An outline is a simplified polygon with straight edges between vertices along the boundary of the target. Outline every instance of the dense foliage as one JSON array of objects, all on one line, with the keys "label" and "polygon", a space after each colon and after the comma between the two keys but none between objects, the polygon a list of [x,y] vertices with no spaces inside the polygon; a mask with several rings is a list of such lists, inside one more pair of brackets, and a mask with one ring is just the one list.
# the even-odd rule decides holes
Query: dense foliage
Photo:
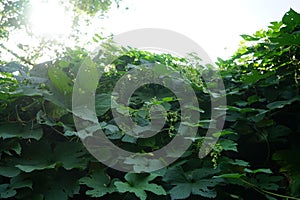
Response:
[{"label": "dense foliage", "polygon": [[101,164],[88,153],[78,138],[74,125],[71,109],[71,99],[73,82],[79,67],[88,54],[83,49],[69,50],[63,58],[36,65],[32,69],[14,62],[0,67],[0,81],[0,199],[7,199],[143,199],[270,199],[300,199],[300,169],[299,165],[300,141],[299,135],[300,105],[299,85],[300,73],[300,15],[291,9],[283,18],[281,22],[273,22],[267,31],[259,31],[252,36],[243,35],[244,43],[234,56],[226,61],[219,59],[218,63],[225,85],[228,104],[226,108],[227,114],[224,130],[217,134],[221,137],[208,156],[202,159],[198,159],[198,151],[203,141],[203,136],[207,131],[210,118],[210,94],[205,88],[205,83],[201,79],[201,73],[209,73],[210,68],[192,67],[188,59],[174,57],[167,54],[159,55],[132,49],[118,49],[121,55],[103,75],[97,88],[96,101],[96,113],[102,128],[109,139],[122,148],[137,152],[150,152],[160,148],[169,142],[177,132],[180,121],[180,111],[178,102],[172,92],[158,85],[147,85],[137,90],[131,98],[130,113],[135,122],[142,125],[149,123],[149,105],[163,105],[167,111],[166,124],[159,134],[147,139],[137,139],[121,132],[115,123],[110,111],[110,94],[117,80],[128,70],[145,65],[163,64],[183,74],[193,87],[199,100],[201,116],[197,137],[192,138],[193,144],[183,156],[170,166],[156,172],[144,173],[134,159],[127,163],[133,165],[138,173],[127,173],[116,171]]}]

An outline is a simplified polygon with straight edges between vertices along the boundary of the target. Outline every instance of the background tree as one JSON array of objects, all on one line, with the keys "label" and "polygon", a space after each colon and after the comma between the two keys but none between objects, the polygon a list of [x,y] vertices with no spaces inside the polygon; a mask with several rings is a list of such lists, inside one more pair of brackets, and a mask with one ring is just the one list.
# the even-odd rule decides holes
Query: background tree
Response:
[{"label": "background tree", "polygon": [[[67,46],[65,42],[57,38],[45,37],[35,34],[30,23],[30,15],[35,2],[34,0],[4,0],[0,2],[0,17],[1,15],[0,24],[0,52],[8,53],[23,63],[33,65],[37,59],[45,54],[54,55],[54,57],[65,51]],[[81,27],[87,27],[91,22],[95,18],[103,17],[113,5],[119,6],[120,0],[103,0],[99,1],[91,0],[71,0],[65,1],[61,0],[57,0],[57,4],[63,9],[67,16],[71,16],[72,28],[69,35],[66,38],[74,44],[79,43],[85,35],[85,30]],[[17,43],[13,46],[7,43],[15,32],[21,37],[25,37],[39,44],[32,45]],[[1,62],[4,62],[6,56],[2,56]]]}]

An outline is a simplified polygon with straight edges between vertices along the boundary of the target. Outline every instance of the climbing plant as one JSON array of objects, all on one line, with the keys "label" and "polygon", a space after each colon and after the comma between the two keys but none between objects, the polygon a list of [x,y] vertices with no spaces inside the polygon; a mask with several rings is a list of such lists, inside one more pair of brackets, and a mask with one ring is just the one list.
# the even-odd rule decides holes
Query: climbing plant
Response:
[{"label": "climbing plant", "polygon": [[0,67],[0,199],[143,199],[300,199],[299,137],[300,103],[299,88],[300,70],[299,65],[300,45],[300,14],[290,9],[280,22],[272,22],[267,30],[258,31],[253,35],[243,35],[243,43],[236,53],[228,60],[219,59],[217,63],[225,85],[227,102],[225,124],[223,131],[217,133],[212,137],[221,137],[206,158],[199,159],[198,154],[210,121],[210,93],[205,88],[205,82],[200,75],[207,72],[200,66],[192,66],[187,58],[180,58],[167,54],[156,54],[129,48],[116,49],[119,56],[103,74],[96,89],[95,102],[96,115],[105,134],[114,144],[124,149],[137,152],[152,152],[166,145],[176,135],[180,121],[180,107],[175,95],[167,89],[159,85],[146,85],[138,89],[130,98],[130,115],[135,123],[142,125],[150,123],[149,111],[150,105],[162,105],[167,112],[166,123],[161,131],[150,139],[135,138],[122,132],[115,122],[111,113],[111,93],[116,83],[125,72],[133,68],[143,69],[143,66],[164,65],[181,74],[192,86],[197,96],[200,107],[196,110],[201,113],[197,136],[192,138],[193,143],[183,156],[169,166],[158,171],[147,173],[135,159],[128,159],[127,164],[133,165],[136,173],[119,172],[100,163],[83,146],[74,125],[71,105],[73,83],[79,68],[88,56],[88,52],[82,49],[69,49],[64,56],[55,60],[39,64],[31,68],[15,62],[8,63]]}]

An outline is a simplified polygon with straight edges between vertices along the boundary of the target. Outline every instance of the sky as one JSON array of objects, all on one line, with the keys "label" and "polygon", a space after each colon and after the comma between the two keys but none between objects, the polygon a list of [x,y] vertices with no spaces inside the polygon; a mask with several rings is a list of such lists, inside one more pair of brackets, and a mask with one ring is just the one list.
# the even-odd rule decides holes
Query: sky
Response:
[{"label": "sky", "polygon": [[[81,28],[90,34],[83,39],[82,43],[91,40],[95,32],[101,32],[106,35],[114,34],[115,35],[136,29],[147,28],[159,28],[171,30],[182,34],[200,45],[213,61],[217,61],[217,57],[224,59],[229,58],[237,49],[241,39],[240,34],[252,34],[261,29],[266,29],[270,22],[281,20],[284,14],[291,8],[300,13],[300,0],[197,0],[121,0],[119,9],[114,5],[105,16],[107,17],[95,18],[91,26]],[[30,22],[36,34],[48,37],[58,35],[60,39],[69,46],[75,45],[68,42],[68,36],[71,31],[71,16],[66,14],[59,4],[59,0],[30,0],[33,5],[30,15]],[[17,32],[13,35],[8,43],[11,48],[20,55],[25,54],[16,47],[16,43],[21,43],[33,46],[39,46],[38,42]],[[39,61],[41,62],[49,60],[49,57],[45,54]]]},{"label": "sky", "polygon": [[[281,20],[285,12],[291,8],[300,13],[300,0],[208,0],[122,0],[120,9],[114,8],[108,13],[108,18],[97,22],[95,26],[101,26],[105,27],[107,32],[118,34],[135,29],[144,28],[162,28],[171,30],[182,34],[193,40],[204,49],[214,61],[217,57],[226,58],[233,54],[238,47],[241,38],[240,34],[252,34],[261,29],[266,29],[270,22]],[[122,9],[128,6],[128,10]]]}]

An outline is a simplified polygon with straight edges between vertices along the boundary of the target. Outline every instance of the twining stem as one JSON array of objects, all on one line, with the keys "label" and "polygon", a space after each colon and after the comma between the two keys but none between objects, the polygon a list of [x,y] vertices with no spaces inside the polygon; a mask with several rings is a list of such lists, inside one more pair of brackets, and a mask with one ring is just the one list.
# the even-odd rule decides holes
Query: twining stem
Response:
[{"label": "twining stem", "polygon": [[241,178],[240,180],[254,189],[259,192],[263,194],[267,194],[278,197],[285,198],[286,200],[290,199],[295,200],[300,200],[300,198],[293,197],[279,194],[268,191],[265,190],[260,188],[253,184]]}]

